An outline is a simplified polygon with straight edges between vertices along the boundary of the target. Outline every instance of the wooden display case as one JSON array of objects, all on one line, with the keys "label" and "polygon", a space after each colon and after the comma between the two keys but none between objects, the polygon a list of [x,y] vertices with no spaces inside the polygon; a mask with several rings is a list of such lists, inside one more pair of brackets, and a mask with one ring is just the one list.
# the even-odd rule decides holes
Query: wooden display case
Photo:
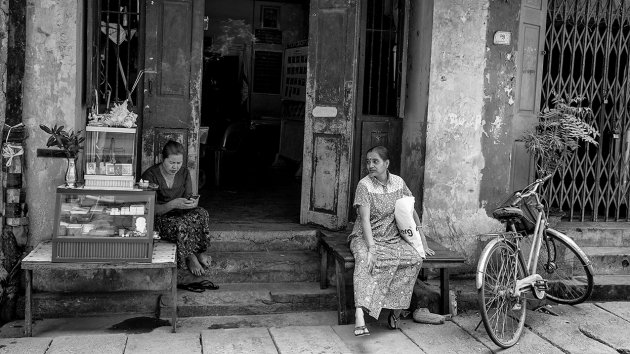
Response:
[{"label": "wooden display case", "polygon": [[52,244],[52,262],[151,262],[153,247],[153,236],[155,197],[155,192],[141,189],[119,190],[57,187],[56,208]]}]

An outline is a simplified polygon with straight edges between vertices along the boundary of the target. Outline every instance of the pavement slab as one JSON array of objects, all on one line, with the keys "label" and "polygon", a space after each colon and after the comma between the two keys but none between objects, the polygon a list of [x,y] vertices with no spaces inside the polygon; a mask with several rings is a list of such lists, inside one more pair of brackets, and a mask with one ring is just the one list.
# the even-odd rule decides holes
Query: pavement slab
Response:
[{"label": "pavement slab", "polygon": [[335,332],[353,353],[422,353],[422,350],[400,330],[389,330],[384,323],[380,323],[367,324],[371,335],[358,337],[354,336],[354,325],[340,325],[332,327]]},{"label": "pavement slab", "polygon": [[580,325],[587,322],[592,314],[591,311],[587,311],[583,308],[593,305],[583,304],[574,306],[560,305],[552,307],[551,310],[559,315],[559,316],[536,312],[528,311],[526,324],[529,329],[541,337],[552,343],[563,350],[570,353],[617,353],[616,350],[589,337],[580,331]]},{"label": "pavement slab", "polygon": [[597,303],[596,306],[606,310],[630,322],[630,303],[626,302],[607,302],[605,303]]},{"label": "pavement slab", "polygon": [[7,338],[5,339],[0,339],[0,354],[44,354],[48,348],[52,340],[51,338]]},{"label": "pavement slab", "polygon": [[448,320],[442,325],[419,324],[412,321],[402,321],[401,326],[402,332],[407,336],[419,347],[426,353],[430,354],[455,353],[467,354],[472,353],[491,353],[490,349],[477,340],[456,324]]},{"label": "pavement slab", "polygon": [[584,318],[579,325],[579,330],[585,335],[593,339],[609,346],[621,353],[630,353],[630,322],[627,321],[591,303],[580,305],[584,313]]},{"label": "pavement slab", "polygon": [[486,332],[482,323],[475,332],[475,328],[481,319],[478,313],[471,314],[459,315],[453,318],[454,322],[468,333],[493,351],[493,352],[500,351],[507,354],[517,353],[530,354],[536,353],[553,354],[562,354],[563,352],[552,344],[526,328],[524,328],[519,341],[514,346],[504,350],[494,344]]},{"label": "pavement slab", "polygon": [[238,328],[234,329],[206,330],[202,332],[202,342],[204,353],[241,354],[277,354],[278,352],[274,344],[270,334],[267,328]]},{"label": "pavement slab", "polygon": [[122,354],[125,350],[125,345],[127,340],[127,336],[123,334],[115,334],[113,335],[95,335],[73,336],[63,336],[54,338],[46,354],[83,354],[88,353],[111,354]]},{"label": "pavement slab", "polygon": [[188,333],[170,333],[166,334],[137,334],[128,336],[126,348],[124,354],[142,354],[165,353],[192,354],[202,354],[200,338],[200,334]]},{"label": "pavement slab", "polygon": [[344,343],[330,326],[305,326],[303,327],[272,327],[269,330],[280,354],[297,353],[307,354],[324,353],[330,354],[341,353],[352,353],[350,349]]}]

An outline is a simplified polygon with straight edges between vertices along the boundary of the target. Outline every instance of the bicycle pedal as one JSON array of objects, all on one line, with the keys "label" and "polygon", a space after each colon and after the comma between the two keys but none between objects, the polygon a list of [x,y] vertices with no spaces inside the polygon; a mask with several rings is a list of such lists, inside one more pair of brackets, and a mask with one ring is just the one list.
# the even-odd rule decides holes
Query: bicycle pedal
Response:
[{"label": "bicycle pedal", "polygon": [[534,282],[534,287],[539,291],[547,291],[549,288],[546,280],[538,280]]}]

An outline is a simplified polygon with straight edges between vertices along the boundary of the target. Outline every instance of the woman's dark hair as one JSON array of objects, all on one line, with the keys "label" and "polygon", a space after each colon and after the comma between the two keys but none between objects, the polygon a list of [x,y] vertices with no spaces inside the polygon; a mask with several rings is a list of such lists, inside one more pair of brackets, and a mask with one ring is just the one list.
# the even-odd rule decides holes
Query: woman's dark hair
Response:
[{"label": "woman's dark hair", "polygon": [[373,152],[377,153],[382,160],[385,161],[389,160],[389,153],[388,149],[384,146],[374,146],[367,151],[367,153]]},{"label": "woman's dark hair", "polygon": [[169,140],[164,146],[162,152],[162,158],[165,159],[172,155],[176,155],[178,154],[183,155],[184,153],[184,147],[181,143],[171,140]]}]

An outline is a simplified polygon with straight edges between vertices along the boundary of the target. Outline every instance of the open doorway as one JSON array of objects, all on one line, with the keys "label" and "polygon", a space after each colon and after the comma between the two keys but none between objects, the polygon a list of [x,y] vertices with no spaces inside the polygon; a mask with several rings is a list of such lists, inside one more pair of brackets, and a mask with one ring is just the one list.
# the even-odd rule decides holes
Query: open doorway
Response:
[{"label": "open doorway", "polygon": [[309,0],[258,1],[252,0],[206,0],[207,28],[204,32],[204,47],[201,116],[201,127],[208,127],[207,136],[202,134],[200,152],[200,193],[205,197],[199,202],[209,210],[212,223],[298,223],[300,213],[301,165],[304,137],[304,113],[308,27]]}]

